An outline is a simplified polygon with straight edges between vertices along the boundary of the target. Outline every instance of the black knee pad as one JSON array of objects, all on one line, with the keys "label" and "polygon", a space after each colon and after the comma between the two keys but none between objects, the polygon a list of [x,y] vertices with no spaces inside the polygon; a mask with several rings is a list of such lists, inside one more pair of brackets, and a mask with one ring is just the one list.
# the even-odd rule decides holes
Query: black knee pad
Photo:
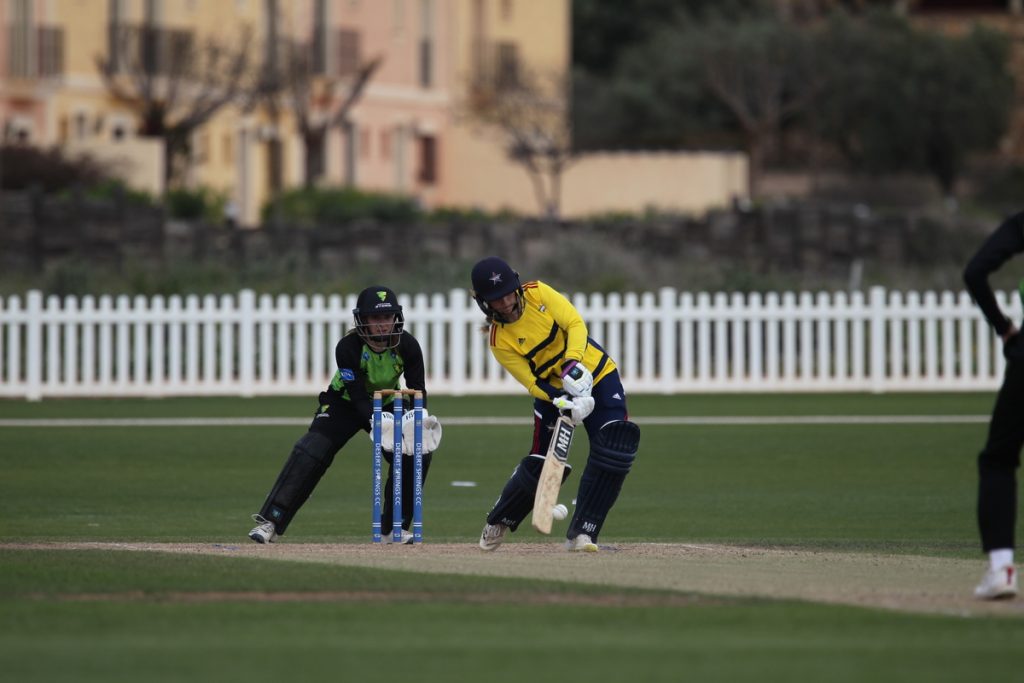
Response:
[{"label": "black knee pad", "polygon": [[587,533],[595,542],[608,513],[618,496],[626,476],[630,471],[638,450],[640,434],[639,427],[634,423],[626,421],[614,421],[603,426],[592,440],[590,454],[581,479],[576,510],[567,535],[570,539],[581,533]]},{"label": "black knee pad", "polygon": [[262,507],[260,514],[266,519],[274,522],[277,533],[283,534],[295,514],[308,498],[317,484],[333,461],[337,449],[329,438],[322,434],[310,430],[296,442],[275,484]]},{"label": "black knee pad", "polygon": [[[488,515],[487,520],[489,524],[502,523],[514,531],[532,510],[539,476],[543,468],[545,456],[537,454],[532,454],[523,458],[506,484],[499,499]],[[571,466],[566,465],[562,478],[563,484],[571,472]]]},{"label": "black knee pad", "polygon": [[609,472],[627,474],[630,470],[638,450],[640,439],[640,430],[637,424],[627,421],[614,421],[606,424],[600,428],[591,446],[588,463],[593,463],[598,467]]}]

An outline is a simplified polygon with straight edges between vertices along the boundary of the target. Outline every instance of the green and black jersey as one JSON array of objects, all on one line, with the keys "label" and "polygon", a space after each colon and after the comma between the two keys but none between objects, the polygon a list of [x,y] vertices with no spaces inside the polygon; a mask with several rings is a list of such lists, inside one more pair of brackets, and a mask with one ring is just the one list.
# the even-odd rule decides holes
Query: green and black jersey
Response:
[{"label": "green and black jersey", "polygon": [[[321,410],[340,401],[348,401],[367,425],[372,415],[372,393],[377,390],[400,389],[400,378],[404,375],[406,388],[424,392],[424,405],[426,405],[425,372],[422,350],[416,339],[409,332],[403,332],[397,347],[377,353],[364,343],[360,336],[353,332],[344,336],[338,343],[335,350],[337,370],[328,389],[320,394]],[[385,397],[385,403],[390,404],[394,397]]]}]

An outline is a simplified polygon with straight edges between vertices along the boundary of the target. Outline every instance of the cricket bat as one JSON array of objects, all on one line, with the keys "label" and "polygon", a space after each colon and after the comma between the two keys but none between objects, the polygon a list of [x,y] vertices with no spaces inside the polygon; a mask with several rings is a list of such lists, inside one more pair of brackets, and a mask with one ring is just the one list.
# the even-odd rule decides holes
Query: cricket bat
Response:
[{"label": "cricket bat", "polygon": [[532,517],[532,525],[539,533],[551,534],[553,520],[552,511],[557,502],[559,493],[575,427],[569,417],[561,416],[556,421],[541,473],[538,480]]}]

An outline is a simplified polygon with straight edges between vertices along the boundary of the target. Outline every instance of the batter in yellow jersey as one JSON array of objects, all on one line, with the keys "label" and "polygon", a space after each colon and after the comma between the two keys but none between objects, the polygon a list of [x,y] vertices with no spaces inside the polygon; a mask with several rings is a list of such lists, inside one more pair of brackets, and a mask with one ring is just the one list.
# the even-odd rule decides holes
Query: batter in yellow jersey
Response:
[{"label": "batter in yellow jersey", "polygon": [[615,363],[601,347],[588,336],[586,324],[569,300],[545,283],[534,281],[522,284],[522,313],[515,322],[505,323],[492,322],[490,326],[490,348],[496,359],[536,398],[550,400],[565,393],[560,375],[562,365],[568,360],[578,361],[591,371],[595,384],[617,368]]},{"label": "batter in yellow jersey", "polygon": [[[635,460],[639,445],[639,427],[628,419],[626,397],[615,362],[597,342],[589,337],[585,321],[571,302],[552,287],[540,281],[520,282],[519,275],[504,260],[490,256],[477,263],[472,270],[473,296],[488,320],[489,348],[497,361],[534,396],[534,435],[530,453],[519,463],[488,516],[479,544],[484,551],[497,550],[508,532],[514,532],[533,507],[537,483],[555,422],[561,411],[586,428],[591,447],[576,496],[576,507],[566,534],[566,548],[571,551],[597,552],[597,538]],[[564,477],[568,478],[572,467],[566,467]]]}]

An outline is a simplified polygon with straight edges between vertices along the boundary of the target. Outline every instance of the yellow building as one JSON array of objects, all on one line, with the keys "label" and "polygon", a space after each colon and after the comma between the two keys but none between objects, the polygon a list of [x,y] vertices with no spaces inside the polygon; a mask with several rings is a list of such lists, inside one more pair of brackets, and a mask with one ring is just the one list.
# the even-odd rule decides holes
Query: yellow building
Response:
[{"label": "yellow building", "polygon": [[[310,182],[413,195],[424,207],[453,206],[538,213],[536,188],[522,166],[509,161],[506,138],[496,129],[473,122],[466,109],[482,83],[500,89],[532,73],[565,80],[570,68],[571,0],[0,0],[6,48],[0,51],[0,119],[6,139],[118,159],[129,183],[160,194],[167,176],[188,187],[210,187],[229,196],[242,224],[257,225],[262,205],[277,191]],[[699,211],[745,195],[745,159],[740,155],[617,155],[575,160],[562,177],[564,215],[653,206]],[[196,104],[230,93],[229,102],[189,130],[176,149],[151,136],[155,122],[142,115],[141,100],[171,109],[164,120],[173,124],[195,114]],[[229,86],[225,66],[236,53],[246,62],[246,80]],[[370,76],[352,108],[342,106],[362,71]],[[223,68],[210,67],[211,40],[222,50]],[[105,80],[97,64],[110,64],[113,77]],[[112,85],[119,85],[128,96],[113,97]],[[189,83],[178,77],[182,71],[195,74]],[[188,58],[200,64],[188,72]],[[264,97],[252,96],[258,84]]]}]

